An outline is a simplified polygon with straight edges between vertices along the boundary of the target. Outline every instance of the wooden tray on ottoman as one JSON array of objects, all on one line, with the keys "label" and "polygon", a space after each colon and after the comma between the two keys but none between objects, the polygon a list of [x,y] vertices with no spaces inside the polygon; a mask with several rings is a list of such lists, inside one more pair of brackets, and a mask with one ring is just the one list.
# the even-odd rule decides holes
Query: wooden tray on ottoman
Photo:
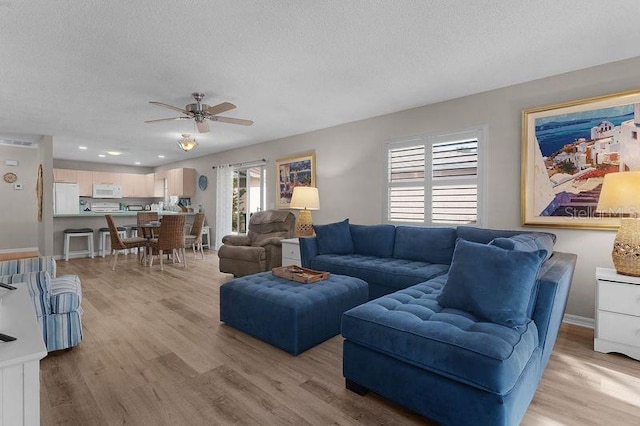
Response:
[{"label": "wooden tray on ottoman", "polygon": [[272,274],[279,277],[290,280],[306,284],[313,283],[328,279],[331,273],[327,272],[317,271],[310,269],[301,267],[294,265],[287,265],[289,266],[276,267],[272,269]]}]

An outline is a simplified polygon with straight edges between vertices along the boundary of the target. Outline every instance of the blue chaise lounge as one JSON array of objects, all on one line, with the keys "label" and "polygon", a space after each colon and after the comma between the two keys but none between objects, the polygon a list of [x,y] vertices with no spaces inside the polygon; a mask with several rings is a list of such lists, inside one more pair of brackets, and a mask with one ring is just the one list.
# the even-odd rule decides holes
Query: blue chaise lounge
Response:
[{"label": "blue chaise lounge", "polygon": [[370,295],[377,298],[343,313],[342,332],[344,338],[343,371],[348,389],[360,394],[372,391],[439,423],[457,425],[516,425],[521,421],[534,395],[552,351],[564,313],[576,260],[576,255],[553,252],[554,234],[493,230],[469,227],[447,228],[429,228],[385,225],[365,226],[350,225],[346,222],[317,227],[315,238],[300,238],[302,266],[360,278],[368,282]]}]

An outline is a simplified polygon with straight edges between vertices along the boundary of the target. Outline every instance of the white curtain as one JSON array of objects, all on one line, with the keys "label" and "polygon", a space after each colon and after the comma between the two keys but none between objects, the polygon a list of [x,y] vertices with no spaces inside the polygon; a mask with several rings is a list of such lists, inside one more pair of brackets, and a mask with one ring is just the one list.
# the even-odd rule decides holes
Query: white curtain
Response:
[{"label": "white curtain", "polygon": [[215,249],[218,250],[222,244],[222,238],[227,235],[231,234],[232,230],[232,214],[233,192],[233,167],[226,165],[221,165],[216,168],[217,174],[216,209],[215,236]]}]

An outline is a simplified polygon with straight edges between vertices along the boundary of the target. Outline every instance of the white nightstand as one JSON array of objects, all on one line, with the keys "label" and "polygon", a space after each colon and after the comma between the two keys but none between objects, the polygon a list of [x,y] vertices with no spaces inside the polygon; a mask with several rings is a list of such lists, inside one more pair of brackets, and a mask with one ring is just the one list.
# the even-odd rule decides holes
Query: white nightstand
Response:
[{"label": "white nightstand", "polygon": [[617,352],[623,354],[640,361],[640,278],[617,274],[614,269],[604,268],[596,268],[597,285],[596,290],[596,308],[595,329],[594,350],[602,353]]},{"label": "white nightstand", "polygon": [[299,242],[299,238],[293,238],[289,239],[282,239],[282,265],[285,266],[292,265],[301,266],[301,262]]}]

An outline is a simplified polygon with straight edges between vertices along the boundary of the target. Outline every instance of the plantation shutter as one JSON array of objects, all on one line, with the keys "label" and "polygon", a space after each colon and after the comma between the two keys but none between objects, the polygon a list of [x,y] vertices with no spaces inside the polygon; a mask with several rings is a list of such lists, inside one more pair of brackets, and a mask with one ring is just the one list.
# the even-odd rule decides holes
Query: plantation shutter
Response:
[{"label": "plantation shutter", "polygon": [[388,149],[388,220],[393,221],[415,223],[423,223],[425,218],[425,204],[424,200],[425,192],[425,145],[420,145]]},{"label": "plantation shutter", "polygon": [[468,224],[477,222],[478,204],[478,139],[448,142],[432,143],[432,204],[431,219],[432,223],[445,224]]},{"label": "plantation shutter", "polygon": [[431,225],[454,225],[479,223],[480,192],[479,187],[480,166],[479,155],[483,133],[481,129],[450,134],[416,137],[406,140],[389,143],[387,147],[387,169],[386,218],[388,222]]}]

